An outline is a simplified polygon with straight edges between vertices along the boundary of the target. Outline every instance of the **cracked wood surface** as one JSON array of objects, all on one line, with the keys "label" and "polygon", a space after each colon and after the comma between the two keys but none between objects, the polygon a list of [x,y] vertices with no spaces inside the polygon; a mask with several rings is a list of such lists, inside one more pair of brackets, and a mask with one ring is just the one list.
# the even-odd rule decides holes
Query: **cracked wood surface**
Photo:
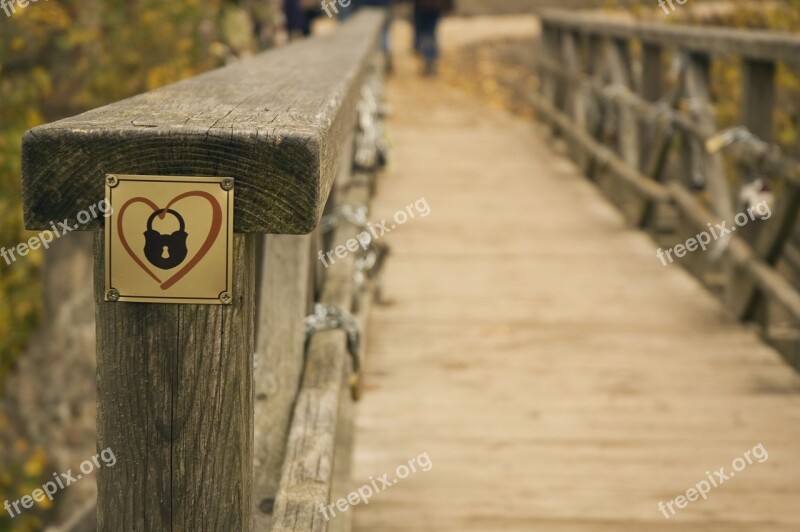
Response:
[{"label": "cracked wood surface", "polygon": [[253,58],[172,85],[28,131],[23,138],[23,196],[26,228],[34,230],[48,229],[50,220],[75,219],[78,213],[104,198],[104,175],[108,173],[149,175],[234,177],[237,181],[235,231],[240,232],[303,234],[311,231],[317,224],[334,179],[347,136],[355,120],[355,110],[371,50],[375,47],[382,19],[381,13],[364,9],[336,32],[261,54]]}]

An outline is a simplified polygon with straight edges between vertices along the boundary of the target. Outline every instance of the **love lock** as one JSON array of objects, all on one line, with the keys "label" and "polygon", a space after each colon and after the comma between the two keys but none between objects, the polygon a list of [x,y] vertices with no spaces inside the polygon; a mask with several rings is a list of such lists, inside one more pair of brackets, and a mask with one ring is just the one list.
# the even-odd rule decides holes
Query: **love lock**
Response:
[{"label": "love lock", "polygon": [[185,231],[185,222],[181,215],[175,211],[170,209],[165,212],[171,214],[180,222],[180,229],[168,235],[163,235],[157,231],[153,230],[152,225],[157,215],[164,214],[164,211],[155,211],[148,220],[147,230],[144,234],[145,238],[144,254],[148,261],[156,267],[165,270],[169,270],[178,266],[184,261],[187,255],[187,239],[188,235]]}]

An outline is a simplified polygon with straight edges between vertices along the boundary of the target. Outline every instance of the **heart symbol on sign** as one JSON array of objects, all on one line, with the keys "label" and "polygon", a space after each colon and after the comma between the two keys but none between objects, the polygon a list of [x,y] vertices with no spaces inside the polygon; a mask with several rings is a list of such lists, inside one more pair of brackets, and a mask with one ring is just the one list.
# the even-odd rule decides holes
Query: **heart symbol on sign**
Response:
[{"label": "heart symbol on sign", "polygon": [[[141,268],[160,285],[161,290],[168,290],[195,268],[210,250],[220,233],[222,222],[222,210],[214,196],[204,191],[191,191],[179,195],[172,199],[166,207],[162,209],[150,200],[143,197],[132,198],[123,205],[119,212],[117,223],[117,231],[123,247],[135,262]],[[212,209],[212,222],[207,236],[202,246],[190,261],[180,270],[167,280],[162,282],[144,262],[134,253],[125,237],[123,227],[123,218],[128,207],[137,203],[147,204],[155,212],[160,212],[158,218],[163,220],[170,208],[178,202],[189,197],[202,197],[208,201]]]}]

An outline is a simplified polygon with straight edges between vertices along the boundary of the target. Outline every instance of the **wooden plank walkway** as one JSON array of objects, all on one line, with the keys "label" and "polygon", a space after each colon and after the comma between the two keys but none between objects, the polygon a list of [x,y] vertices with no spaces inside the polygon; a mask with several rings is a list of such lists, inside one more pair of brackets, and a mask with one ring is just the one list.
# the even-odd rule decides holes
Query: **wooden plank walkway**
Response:
[{"label": "wooden plank walkway", "polygon": [[[645,235],[626,227],[619,215],[567,160],[553,151],[533,124],[485,106],[481,101],[438,82],[418,80],[409,62],[400,62],[400,74],[390,83],[391,128],[396,148],[396,171],[382,183],[372,218],[381,220],[424,196],[431,207],[430,217],[412,220],[385,238],[394,248],[384,279],[393,306],[374,308],[366,368],[367,390],[357,415],[354,487],[365,484],[426,451],[434,467],[403,480],[353,510],[356,531],[757,531],[800,531],[800,378],[749,330],[726,317],[720,304],[678,266],[663,267],[656,258],[656,245]],[[657,508],[704,480],[707,471],[731,470],[732,461],[762,443],[770,458],[755,463],[668,520]]]}]

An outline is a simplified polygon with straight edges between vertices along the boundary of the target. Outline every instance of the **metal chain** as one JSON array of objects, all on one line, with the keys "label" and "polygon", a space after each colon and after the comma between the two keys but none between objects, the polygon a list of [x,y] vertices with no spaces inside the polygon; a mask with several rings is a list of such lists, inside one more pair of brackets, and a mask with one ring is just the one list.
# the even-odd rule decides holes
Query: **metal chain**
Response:
[{"label": "metal chain", "polygon": [[347,338],[347,348],[352,360],[353,372],[350,379],[351,394],[356,401],[360,400],[361,370],[361,331],[355,318],[348,312],[338,306],[316,303],[314,309],[314,313],[304,319],[305,331],[306,349],[315,334],[319,332],[340,329],[346,332]]}]

